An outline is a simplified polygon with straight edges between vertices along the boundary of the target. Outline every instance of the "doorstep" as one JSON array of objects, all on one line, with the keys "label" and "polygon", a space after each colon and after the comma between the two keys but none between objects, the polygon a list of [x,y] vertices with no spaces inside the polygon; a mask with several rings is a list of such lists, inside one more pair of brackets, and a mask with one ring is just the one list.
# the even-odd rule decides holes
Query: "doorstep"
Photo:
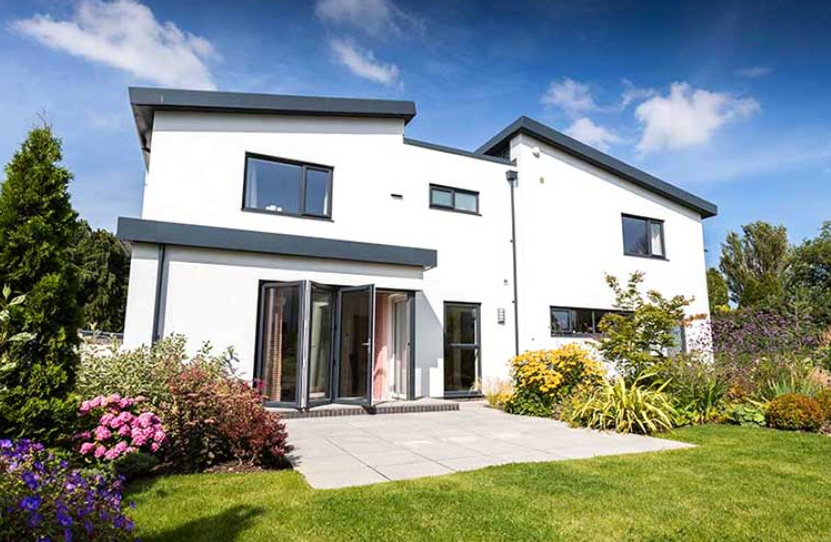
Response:
[{"label": "doorstep", "polygon": [[410,401],[404,400],[383,402],[375,404],[369,407],[356,405],[340,404],[330,404],[313,407],[307,410],[300,410],[292,408],[269,408],[267,409],[278,413],[285,419],[312,418],[389,414],[398,414],[459,411],[459,402],[449,400],[430,398],[422,398]]}]

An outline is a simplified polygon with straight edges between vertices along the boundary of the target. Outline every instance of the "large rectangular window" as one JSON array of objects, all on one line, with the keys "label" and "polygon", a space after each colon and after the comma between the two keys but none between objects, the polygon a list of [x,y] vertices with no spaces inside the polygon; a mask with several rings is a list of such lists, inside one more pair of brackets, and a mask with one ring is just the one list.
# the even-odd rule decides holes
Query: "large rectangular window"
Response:
[{"label": "large rectangular window", "polygon": [[622,215],[624,254],[629,255],[649,257],[665,259],[665,247],[663,225],[663,221],[659,220],[627,215]]},{"label": "large rectangular window", "polygon": [[245,171],[244,209],[299,216],[327,218],[331,216],[332,168],[323,166],[247,153]]},{"label": "large rectangular window", "polygon": [[595,335],[600,333],[599,325],[603,317],[607,314],[612,313],[616,313],[618,311],[580,308],[556,307],[550,307],[551,336],[588,335]]},{"label": "large rectangular window", "polygon": [[476,192],[436,185],[430,185],[430,208],[449,210],[464,213],[475,214],[479,214],[479,194]]},{"label": "large rectangular window", "polygon": [[480,376],[480,323],[479,316],[480,308],[479,304],[461,303],[446,303],[444,311],[444,394],[450,396],[473,395]]}]

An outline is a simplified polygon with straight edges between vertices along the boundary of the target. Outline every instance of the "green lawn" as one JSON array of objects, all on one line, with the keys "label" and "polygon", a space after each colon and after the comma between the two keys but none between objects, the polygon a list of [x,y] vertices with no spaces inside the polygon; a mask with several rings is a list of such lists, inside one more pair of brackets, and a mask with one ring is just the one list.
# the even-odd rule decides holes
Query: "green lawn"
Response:
[{"label": "green lawn", "polygon": [[418,540],[549,541],[565,540],[618,541],[815,541],[831,539],[831,437],[726,426],[708,426],[678,430],[668,437],[700,445],[695,449],[574,461],[503,466],[449,476],[330,491],[312,491],[295,472],[175,476],[151,481],[135,487],[128,497],[137,502],[138,536],[145,542],[215,541],[329,541],[362,540],[377,542]]}]

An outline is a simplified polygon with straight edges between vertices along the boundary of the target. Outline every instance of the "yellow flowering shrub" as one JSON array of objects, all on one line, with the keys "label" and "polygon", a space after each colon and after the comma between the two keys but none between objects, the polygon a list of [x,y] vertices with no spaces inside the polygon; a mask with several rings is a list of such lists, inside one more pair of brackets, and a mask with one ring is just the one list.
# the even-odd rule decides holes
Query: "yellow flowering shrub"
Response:
[{"label": "yellow flowering shrub", "polygon": [[513,413],[544,416],[550,416],[555,405],[570,394],[575,387],[581,385],[596,385],[602,382],[605,371],[601,363],[593,359],[588,351],[579,345],[571,343],[553,350],[529,351],[515,357],[510,362],[510,373],[514,390],[512,397],[506,403],[506,410]]}]

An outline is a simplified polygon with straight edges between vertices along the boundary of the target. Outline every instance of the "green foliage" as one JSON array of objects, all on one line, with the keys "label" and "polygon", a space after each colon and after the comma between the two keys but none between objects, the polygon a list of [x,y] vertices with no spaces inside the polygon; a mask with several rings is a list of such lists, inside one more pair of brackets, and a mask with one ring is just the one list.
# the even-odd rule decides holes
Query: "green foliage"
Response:
[{"label": "green foliage", "polygon": [[117,474],[125,477],[126,481],[130,481],[150,475],[153,469],[159,465],[160,461],[157,457],[151,454],[142,452],[136,452],[124,455],[115,461],[113,464],[114,469]]},{"label": "green foliage", "polygon": [[752,401],[744,401],[746,402],[735,403],[728,406],[725,410],[725,421],[735,424],[745,426],[761,426],[765,425],[765,412],[764,403]]},{"label": "green foliage", "polygon": [[193,357],[188,356],[186,349],[186,338],[180,335],[171,335],[149,346],[143,346],[132,350],[120,349],[118,345],[107,347],[85,342],[81,348],[81,362],[78,374],[76,390],[82,398],[90,398],[102,395],[106,396],[117,393],[123,397],[144,396],[153,407],[162,407],[170,404],[172,396],[170,386],[189,366],[197,366],[214,376],[230,372],[235,358],[232,350],[228,350],[217,356],[213,354],[209,343],[204,344],[201,350]]},{"label": "green foliage", "polygon": [[683,425],[714,422],[720,420],[723,415],[725,403],[730,387],[729,377],[717,366],[702,359],[699,354],[681,354],[668,359],[659,366],[653,378],[657,381],[666,383],[665,391],[669,394],[679,416],[676,420],[676,425]]},{"label": "green foliage", "polygon": [[621,433],[651,434],[671,429],[677,413],[673,407],[670,398],[664,391],[666,384],[658,386],[643,384],[651,375],[637,378],[629,385],[622,377],[618,377],[612,382],[605,382],[600,389],[572,395],[570,410],[570,421],[572,425],[604,430],[614,430]]},{"label": "green foliage", "polygon": [[716,313],[729,311],[729,292],[726,280],[717,268],[708,268],[706,277],[710,312]]},{"label": "green foliage", "polygon": [[505,403],[505,411],[517,414],[540,416],[552,416],[555,407],[578,385],[599,385],[605,372],[601,364],[592,358],[589,352],[576,344],[567,344],[559,348],[551,350],[529,351],[514,357],[509,364],[514,393]]},{"label": "green foliage", "polygon": [[769,379],[759,387],[759,395],[762,399],[771,400],[783,395],[795,394],[813,397],[823,389],[823,385],[814,378],[814,371],[810,360],[804,360],[798,364],[791,364],[782,368],[773,368],[772,372],[779,371],[778,375]]},{"label": "green foliage", "polygon": [[807,240],[794,249],[789,269],[787,281],[787,287],[789,299],[799,298],[807,300],[812,315],[816,321],[831,328],[831,220],[824,223],[819,234],[816,238]]},{"label": "green foliage", "polygon": [[657,291],[648,291],[645,298],[639,291],[639,286],[643,281],[644,273],[636,272],[631,275],[625,289],[616,277],[607,275],[606,280],[615,295],[615,307],[625,312],[621,314],[609,313],[602,320],[599,327],[604,336],[599,342],[599,350],[605,360],[615,365],[620,373],[630,380],[657,364],[666,360],[670,351],[677,346],[677,339],[673,331],[684,324],[684,309],[693,301],[680,295],[667,300]]},{"label": "green foliage", "polygon": [[83,320],[85,328],[117,332],[123,331],[130,263],[130,253],[126,246],[111,233],[103,229],[93,230],[86,221],[81,220],[79,225],[77,238],[74,243],[72,258],[79,271],[80,283],[80,297],[83,310]]},{"label": "green foliage", "polygon": [[785,227],[772,225],[761,221],[742,226],[743,236],[733,232],[729,233],[722,247],[720,270],[725,275],[732,299],[740,308],[765,304],[775,304],[781,301],[784,291],[785,272],[788,264],[790,248]]},{"label": "green foliage", "polygon": [[814,397],[814,398],[820,406],[825,421],[831,421],[831,389],[825,388],[818,392]]},{"label": "green foliage", "polygon": [[789,393],[775,398],[768,405],[765,416],[767,424],[772,428],[786,430],[802,430],[814,432],[820,428],[824,420],[822,409],[817,401],[809,397],[795,393]]},{"label": "green foliage", "polygon": [[10,324],[11,316],[16,307],[20,307],[25,301],[25,295],[21,295],[11,298],[11,289],[6,285],[2,290],[0,300],[0,391],[3,391],[3,386],[4,376],[10,374],[17,366],[17,362],[9,355],[9,349],[12,344],[28,342],[35,338],[35,334],[23,332],[14,333]]},{"label": "green foliage", "polygon": [[70,397],[78,358],[76,351],[80,318],[77,274],[70,260],[70,247],[77,228],[77,216],[70,203],[68,184],[72,177],[69,171],[61,165],[61,145],[48,126],[33,129],[5,169],[6,177],[0,192],[0,283],[8,284],[13,292],[27,292],[26,305],[11,313],[8,324],[13,334],[20,332],[35,334],[35,340],[12,343],[7,352],[16,365],[0,377],[0,436],[35,438],[47,443],[54,442],[74,415],[74,400]]}]

